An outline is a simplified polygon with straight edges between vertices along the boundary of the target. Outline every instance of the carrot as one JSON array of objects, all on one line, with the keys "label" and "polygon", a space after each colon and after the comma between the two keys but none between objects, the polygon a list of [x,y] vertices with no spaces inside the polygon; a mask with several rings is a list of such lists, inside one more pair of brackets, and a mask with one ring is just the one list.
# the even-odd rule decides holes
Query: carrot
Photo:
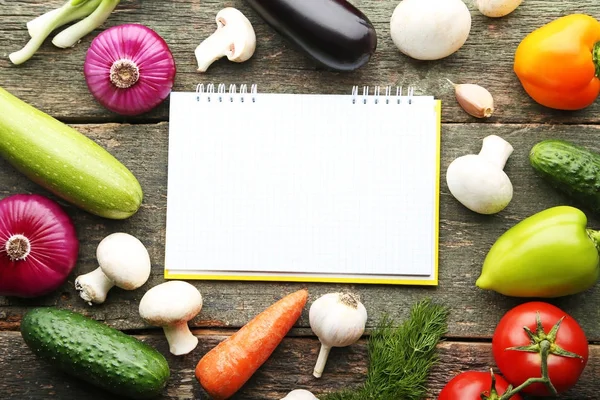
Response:
[{"label": "carrot", "polygon": [[237,392],[255,372],[270,356],[292,327],[300,316],[308,298],[308,291],[304,289],[290,294],[273,304],[256,316],[238,331],[204,355],[197,364],[195,371],[196,378],[208,394],[216,400],[222,400],[227,399]]}]

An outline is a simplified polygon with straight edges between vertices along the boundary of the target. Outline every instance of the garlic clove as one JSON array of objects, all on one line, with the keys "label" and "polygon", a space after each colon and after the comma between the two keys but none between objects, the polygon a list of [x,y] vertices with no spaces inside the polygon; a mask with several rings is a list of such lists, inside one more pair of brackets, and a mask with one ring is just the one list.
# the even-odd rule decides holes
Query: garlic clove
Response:
[{"label": "garlic clove", "polygon": [[479,10],[482,14],[488,17],[496,18],[505,16],[511,13],[521,4],[523,0],[477,0],[476,3]]},{"label": "garlic clove", "polygon": [[494,112],[494,102],[493,97],[489,91],[480,85],[472,84],[454,84],[453,82],[449,81],[454,87],[456,98],[460,106],[469,114],[477,118],[489,118]]}]

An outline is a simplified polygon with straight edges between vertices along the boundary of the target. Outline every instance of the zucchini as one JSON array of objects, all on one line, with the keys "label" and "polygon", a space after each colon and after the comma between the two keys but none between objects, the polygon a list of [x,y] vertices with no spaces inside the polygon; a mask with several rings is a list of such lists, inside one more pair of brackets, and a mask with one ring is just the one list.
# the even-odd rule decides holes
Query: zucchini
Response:
[{"label": "zucchini", "polygon": [[21,324],[21,333],[25,342],[37,356],[49,361],[52,365],[65,372],[111,392],[134,399],[143,399],[153,397],[160,394],[170,376],[169,366],[163,355],[148,345],[113,328],[77,313],[50,307],[34,308],[24,315]]},{"label": "zucchini", "polygon": [[143,197],[141,186],[135,177],[126,167],[99,145],[79,132],[19,99],[0,87],[0,156],[33,181],[63,199],[91,213],[102,217],[114,219],[126,219],[138,211]]},{"label": "zucchini", "polygon": [[583,206],[587,206],[594,211],[600,211],[600,154],[592,152],[583,147],[561,140],[546,140],[536,144],[531,150],[529,156],[531,166],[556,189],[568,195]]}]

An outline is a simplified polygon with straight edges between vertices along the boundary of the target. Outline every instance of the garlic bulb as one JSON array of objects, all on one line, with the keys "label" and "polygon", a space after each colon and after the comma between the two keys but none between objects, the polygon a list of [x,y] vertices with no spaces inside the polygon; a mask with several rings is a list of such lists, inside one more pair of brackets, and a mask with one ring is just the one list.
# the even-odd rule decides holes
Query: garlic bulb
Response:
[{"label": "garlic bulb", "polygon": [[309,391],[302,389],[296,389],[287,394],[284,398],[280,399],[281,400],[320,400],[315,396]]},{"label": "garlic bulb", "polygon": [[480,12],[486,16],[495,18],[500,17],[506,16],[512,12],[521,4],[523,0],[476,0],[477,6]]},{"label": "garlic bulb", "polygon": [[367,313],[365,308],[356,295],[348,293],[330,293],[322,296],[311,305],[309,312],[309,322],[313,331],[318,337],[321,343],[320,352],[314,370],[313,375],[318,378],[322,375],[329,353],[332,347],[343,347],[348,346],[358,341],[364,332],[367,319]]}]

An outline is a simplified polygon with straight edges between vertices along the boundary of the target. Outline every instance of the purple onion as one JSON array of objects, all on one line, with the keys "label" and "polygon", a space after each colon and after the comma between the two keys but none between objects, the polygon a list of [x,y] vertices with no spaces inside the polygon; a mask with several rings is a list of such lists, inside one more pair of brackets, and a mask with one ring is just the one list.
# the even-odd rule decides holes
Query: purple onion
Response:
[{"label": "purple onion", "polygon": [[84,74],[89,90],[99,103],[111,111],[124,115],[136,115],[144,113],[154,108],[164,101],[173,87],[176,71],[175,61],[167,44],[158,34],[151,29],[140,24],[125,24],[112,27],[102,32],[93,40],[87,53],[84,68]]},{"label": "purple onion", "polygon": [[34,297],[47,294],[56,289],[64,283],[76,264],[79,246],[74,225],[69,217],[56,202],[40,195],[17,194],[0,200],[0,296]]}]

